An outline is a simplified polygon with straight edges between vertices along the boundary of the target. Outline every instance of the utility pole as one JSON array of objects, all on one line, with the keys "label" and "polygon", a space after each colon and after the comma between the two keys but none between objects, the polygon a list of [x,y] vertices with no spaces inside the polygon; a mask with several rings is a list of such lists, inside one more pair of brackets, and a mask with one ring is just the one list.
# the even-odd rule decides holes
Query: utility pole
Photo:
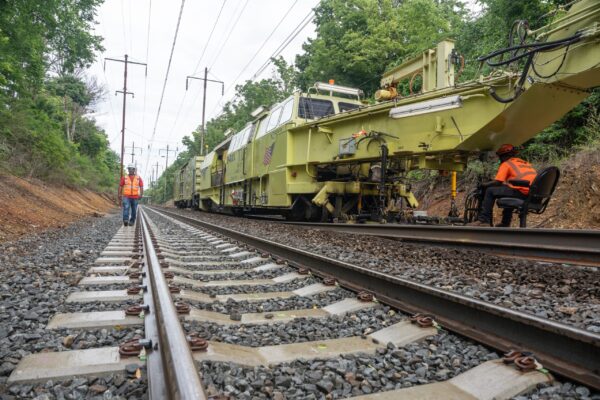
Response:
[{"label": "utility pole", "polygon": [[202,114],[201,137],[200,145],[201,145],[201,155],[205,155],[205,149],[204,145],[205,139],[205,118],[206,100],[206,96],[207,82],[221,83],[222,87],[222,97],[224,94],[224,82],[216,80],[212,80],[207,78],[208,70],[205,66],[204,72],[204,76],[203,78],[191,76],[186,76],[186,90],[188,90],[188,85],[189,79],[195,79],[203,81],[203,97]]},{"label": "utility pole", "polygon": [[131,162],[133,165],[134,161],[135,151],[136,149],[139,150],[140,155],[142,154],[143,150],[143,148],[141,147],[137,147],[135,146],[135,142],[132,141],[132,144],[129,148],[131,149],[131,153],[128,154],[131,155]]},{"label": "utility pole", "polygon": [[153,178],[154,185],[155,185],[158,178],[159,167],[159,163],[157,162],[155,165],[155,169],[153,169],[154,179]]},{"label": "utility pole", "polygon": [[159,167],[158,161],[152,168],[151,186],[152,190],[152,198],[156,198],[156,192],[155,194],[156,186],[156,181],[158,177]]},{"label": "utility pole", "polygon": [[169,149],[169,144],[168,146],[167,144],[166,149],[159,149],[159,156],[162,150],[163,151],[167,154],[163,156],[160,157],[165,157],[165,170],[164,168],[165,175],[163,195],[163,199],[167,200],[166,199],[167,181],[167,177],[166,173],[168,166],[168,162],[169,154],[170,152],[174,152],[176,156],[178,149],[177,147],[174,151],[173,149]]},{"label": "utility pole", "polygon": [[126,98],[129,93],[134,97],[134,92],[127,92],[127,80],[128,64],[143,65],[146,67],[146,76],[147,74],[147,64],[145,63],[133,62],[128,60],[128,56],[126,53],[123,60],[119,59],[109,58],[105,58],[104,65],[104,71],[106,68],[106,61],[120,62],[124,64],[124,85],[122,91],[116,91],[115,95],[122,92],[123,96],[122,125],[121,136],[121,147],[120,170],[120,176],[122,179],[123,175],[124,150],[125,148],[124,144],[125,136],[126,107]]}]

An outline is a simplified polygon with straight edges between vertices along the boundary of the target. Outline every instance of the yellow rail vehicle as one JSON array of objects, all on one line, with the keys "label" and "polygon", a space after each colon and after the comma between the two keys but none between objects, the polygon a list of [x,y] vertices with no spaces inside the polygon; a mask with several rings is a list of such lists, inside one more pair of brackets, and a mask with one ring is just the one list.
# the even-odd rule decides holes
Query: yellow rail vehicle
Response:
[{"label": "yellow rail vehicle", "polygon": [[202,156],[197,156],[191,158],[180,170],[175,173],[173,187],[173,198],[175,206],[179,208],[197,208],[199,203],[199,195],[197,192],[200,166],[204,157]]},{"label": "yellow rail vehicle", "polygon": [[[307,93],[297,93],[269,109],[259,109],[254,114],[255,119],[240,132],[230,136],[206,156],[200,164],[195,192],[202,210],[226,209],[236,213],[279,213],[297,219],[368,217],[377,219],[398,217],[405,207],[416,207],[417,201],[406,186],[405,174],[412,169],[429,169],[445,171],[462,171],[471,155],[496,148],[503,143],[522,144],[570,110],[590,94],[589,89],[600,85],[600,0],[582,0],[573,4],[568,11],[543,28],[531,32],[523,20],[515,25],[517,42],[480,60],[494,66],[513,66],[476,80],[458,84],[454,83],[457,55],[452,41],[447,40],[385,73],[381,81],[381,90],[376,93],[378,104],[367,106],[360,102],[360,90],[329,84],[318,83]],[[395,87],[402,81],[413,80],[416,75],[423,77],[421,93],[400,97]]]}]

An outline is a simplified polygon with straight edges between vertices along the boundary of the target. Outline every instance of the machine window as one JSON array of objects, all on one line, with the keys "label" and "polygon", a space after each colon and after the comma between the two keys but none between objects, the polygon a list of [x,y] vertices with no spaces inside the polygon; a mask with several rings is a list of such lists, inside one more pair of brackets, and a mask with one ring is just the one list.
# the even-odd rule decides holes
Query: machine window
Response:
[{"label": "machine window", "polygon": [[299,102],[298,115],[301,118],[310,119],[321,118],[325,116],[334,114],[333,102],[326,100],[316,99],[301,97]]},{"label": "machine window", "polygon": [[267,128],[267,132],[272,130],[273,129],[278,126],[279,118],[281,114],[282,109],[281,105],[280,107],[278,107],[271,113],[269,121]]},{"label": "machine window", "polygon": [[251,135],[252,129],[254,125],[249,125],[233,137],[229,150],[229,154],[230,154],[242,148],[248,144]]},{"label": "machine window", "polygon": [[259,123],[259,128],[257,133],[256,138],[259,138],[263,136],[266,132],[266,128],[268,124],[269,116],[266,116],[266,117],[260,120]]},{"label": "machine window", "polygon": [[290,98],[284,103],[282,113],[280,120],[279,125],[281,125],[285,123],[291,119],[293,111],[293,107],[294,101],[293,103],[293,98]]},{"label": "machine window", "polygon": [[247,126],[244,131],[243,141],[243,145],[245,145],[249,143],[251,138],[251,135],[253,131],[254,127],[253,123],[252,125]]},{"label": "machine window", "polygon": [[200,166],[200,169],[204,169],[211,166],[213,162],[215,155],[215,151],[208,153],[205,157]]},{"label": "machine window", "polygon": [[338,102],[338,107],[340,112],[344,112],[346,111],[358,109],[360,106],[361,105],[357,104],[342,102]]}]

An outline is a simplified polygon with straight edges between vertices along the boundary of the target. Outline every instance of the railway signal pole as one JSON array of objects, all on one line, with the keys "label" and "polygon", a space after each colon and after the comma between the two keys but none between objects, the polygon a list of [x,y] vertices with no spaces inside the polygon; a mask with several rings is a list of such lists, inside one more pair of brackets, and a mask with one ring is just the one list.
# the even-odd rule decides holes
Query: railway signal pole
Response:
[{"label": "railway signal pole", "polygon": [[122,91],[116,91],[115,95],[122,92],[123,96],[122,123],[121,136],[121,146],[120,169],[120,176],[122,179],[123,175],[124,152],[125,146],[124,147],[125,134],[126,110],[126,99],[128,94],[134,96],[134,92],[128,92],[127,89],[128,64],[142,65],[146,67],[146,76],[147,74],[147,64],[145,63],[133,62],[128,60],[128,55],[124,54],[124,59],[105,58],[104,63],[104,71],[106,68],[106,61],[110,61],[124,63],[124,82]]},{"label": "railway signal pole", "polygon": [[201,152],[200,156],[205,154],[205,149],[204,145],[205,139],[205,118],[206,100],[206,96],[207,82],[221,83],[222,87],[222,97],[224,94],[224,82],[216,80],[212,80],[207,78],[208,70],[205,66],[204,73],[204,78],[199,77],[189,76],[186,77],[186,90],[188,90],[188,83],[190,79],[203,80],[203,98],[202,113],[201,136],[200,138]]}]

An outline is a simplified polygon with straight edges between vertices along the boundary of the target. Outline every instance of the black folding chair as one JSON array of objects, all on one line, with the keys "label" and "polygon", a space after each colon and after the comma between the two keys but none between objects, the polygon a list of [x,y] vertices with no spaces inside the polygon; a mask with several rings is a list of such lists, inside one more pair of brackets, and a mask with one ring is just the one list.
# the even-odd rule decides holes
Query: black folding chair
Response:
[{"label": "black folding chair", "polygon": [[525,199],[506,197],[497,200],[497,207],[505,209],[511,209],[519,215],[520,223],[520,228],[525,228],[527,223],[527,213],[541,214],[545,211],[558,182],[561,173],[557,167],[547,167],[538,173],[538,174],[530,186],[527,180],[510,180],[509,183],[514,186],[525,187],[529,187],[529,194]]}]

